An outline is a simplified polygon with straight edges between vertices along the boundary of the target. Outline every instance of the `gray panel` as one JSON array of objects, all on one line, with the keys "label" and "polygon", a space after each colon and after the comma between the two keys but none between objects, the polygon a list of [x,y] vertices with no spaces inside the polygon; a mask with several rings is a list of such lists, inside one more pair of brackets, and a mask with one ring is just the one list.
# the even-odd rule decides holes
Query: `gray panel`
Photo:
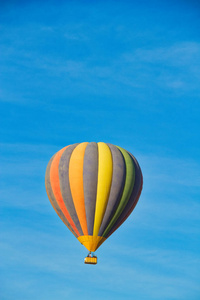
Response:
[{"label": "gray panel", "polygon": [[135,182],[132,193],[129,200],[122,213],[113,227],[110,231],[105,237],[108,238],[128,217],[131,213],[135,207],[139,199],[140,194],[142,189],[143,181],[142,173],[139,165],[137,161],[133,155],[129,152],[127,151],[133,160],[134,165],[135,169]]},{"label": "gray panel", "polygon": [[51,203],[54,209],[60,218],[68,228],[74,235],[76,238],[77,236],[77,234],[76,234],[68,221],[61,210],[54,196],[54,194],[51,187],[50,178],[50,170],[52,162],[56,154],[50,159],[50,160],[47,166],[45,178],[45,184],[48,196]]},{"label": "gray panel", "polygon": [[106,209],[102,223],[98,235],[102,236],[103,234],[114,214],[120,201],[123,192],[125,181],[126,171],[126,167],[125,162],[123,156],[117,147],[111,144],[107,144],[111,150],[113,162],[113,171],[111,188],[109,197]]},{"label": "gray panel", "polygon": [[94,218],[95,214],[96,200],[97,187],[98,171],[98,148],[97,143],[92,142],[88,144],[86,148],[84,157],[83,174],[84,199],[85,203],[86,216],[88,231],[88,235],[93,235]]},{"label": "gray panel", "polygon": [[82,229],[80,225],[79,221],[75,208],[71,192],[69,180],[69,162],[73,151],[76,147],[79,144],[74,144],[70,146],[63,152],[63,153],[60,159],[59,166],[59,174],[60,188],[64,203],[76,227],[80,234],[81,235],[83,235]]}]

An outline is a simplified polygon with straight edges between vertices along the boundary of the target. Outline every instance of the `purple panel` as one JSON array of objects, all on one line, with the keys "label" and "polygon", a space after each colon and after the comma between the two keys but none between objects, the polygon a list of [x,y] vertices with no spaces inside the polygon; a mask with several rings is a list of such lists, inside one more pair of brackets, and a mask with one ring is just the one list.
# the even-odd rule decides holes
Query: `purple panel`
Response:
[{"label": "purple panel", "polygon": [[96,201],[97,186],[98,172],[98,148],[97,143],[92,142],[88,144],[86,148],[84,157],[83,174],[83,180],[84,194],[85,206],[87,223],[88,231],[88,235],[93,235],[93,230],[94,220]]},{"label": "purple panel", "polygon": [[140,167],[137,161],[133,155],[127,151],[133,160],[134,165],[135,169],[135,182],[133,190],[130,198],[122,213],[110,231],[105,237],[107,238],[124,222],[130,214],[136,205],[140,195],[142,188],[143,181],[142,174]]},{"label": "purple panel", "polygon": [[111,144],[107,144],[111,150],[113,162],[113,170],[112,181],[109,198],[108,201],[104,217],[98,235],[102,237],[103,233],[107,227],[115,212],[119,203],[123,192],[125,181],[126,171],[126,167],[125,162],[123,156],[117,147]]}]

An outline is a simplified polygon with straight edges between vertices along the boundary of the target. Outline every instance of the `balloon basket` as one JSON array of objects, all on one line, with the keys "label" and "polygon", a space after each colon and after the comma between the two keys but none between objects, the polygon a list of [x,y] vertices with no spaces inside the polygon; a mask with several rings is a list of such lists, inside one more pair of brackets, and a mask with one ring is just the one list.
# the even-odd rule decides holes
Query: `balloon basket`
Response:
[{"label": "balloon basket", "polygon": [[87,264],[93,264],[93,265],[97,264],[97,256],[93,255],[92,255],[90,252],[86,258],[85,256],[84,263]]}]

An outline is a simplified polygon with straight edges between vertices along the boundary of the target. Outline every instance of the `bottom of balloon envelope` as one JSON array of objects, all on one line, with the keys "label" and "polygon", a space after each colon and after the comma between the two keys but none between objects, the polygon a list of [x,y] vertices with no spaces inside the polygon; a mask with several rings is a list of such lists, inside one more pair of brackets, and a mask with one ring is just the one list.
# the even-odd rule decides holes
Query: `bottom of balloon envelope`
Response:
[{"label": "bottom of balloon envelope", "polygon": [[106,239],[106,238],[99,236],[95,236],[86,235],[82,236],[79,236],[78,238],[79,242],[85,246],[85,248],[91,252],[94,252]]},{"label": "bottom of balloon envelope", "polygon": [[91,253],[97,250],[106,239],[107,238],[101,237],[103,236],[99,236],[83,235],[85,236],[80,236],[77,238],[82,245],[84,245],[87,250],[89,250],[89,253],[87,257],[85,257],[84,262],[86,264],[97,264],[97,256]]}]

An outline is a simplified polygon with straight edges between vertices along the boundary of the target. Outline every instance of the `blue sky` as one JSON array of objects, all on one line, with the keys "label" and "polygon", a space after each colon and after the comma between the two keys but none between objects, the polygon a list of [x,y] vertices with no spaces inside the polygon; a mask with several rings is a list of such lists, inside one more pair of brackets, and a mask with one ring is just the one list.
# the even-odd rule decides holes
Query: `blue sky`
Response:
[{"label": "blue sky", "polygon": [[[197,300],[200,296],[200,240],[199,196],[200,192],[200,141],[199,137],[200,125],[199,119],[200,103],[200,6],[197,1],[119,1],[8,1],[0,1],[0,137],[0,177],[1,211],[0,254],[1,258],[0,273],[0,298],[4,300],[61,299],[136,299]],[[82,141],[109,142],[127,149],[135,155],[141,166],[144,178],[144,185],[141,198],[133,213],[123,226],[108,239],[97,252],[99,262],[97,266],[87,266],[82,263],[87,251],[66,228],[52,208],[45,192],[44,177],[47,164],[51,156],[63,146]]]}]

